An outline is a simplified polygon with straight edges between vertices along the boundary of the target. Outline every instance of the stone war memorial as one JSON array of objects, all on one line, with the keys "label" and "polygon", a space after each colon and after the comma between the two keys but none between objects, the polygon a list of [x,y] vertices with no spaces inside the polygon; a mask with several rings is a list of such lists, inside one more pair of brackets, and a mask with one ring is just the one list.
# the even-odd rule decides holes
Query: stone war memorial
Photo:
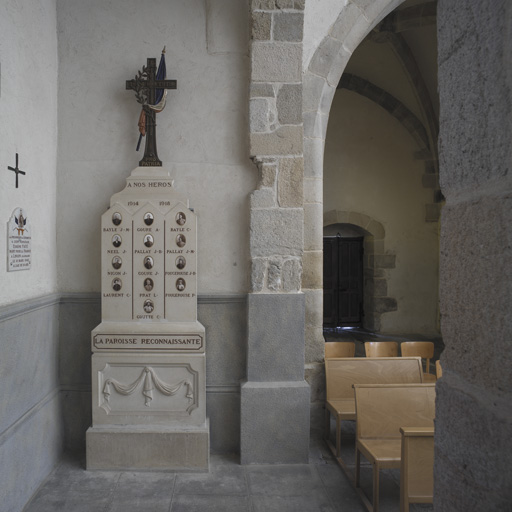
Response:
[{"label": "stone war memorial", "polygon": [[[354,355],[363,361],[367,336],[384,340],[434,342],[430,373],[439,361],[443,375],[436,381],[433,490],[434,512],[507,511],[512,503],[512,271],[512,2],[504,0],[151,0],[5,0],[0,18],[0,162],[0,389],[0,512],[97,511],[150,512],[312,510],[364,510],[359,495],[326,443],[326,343],[354,337]],[[355,471],[355,425],[331,420],[330,440],[340,433],[340,458]],[[380,478],[380,511],[399,510],[400,477],[394,468]],[[372,504],[372,464],[361,464],[361,487]],[[166,44],[167,74],[158,64]],[[356,286],[341,286],[347,275]],[[345,254],[355,265],[342,265]]]},{"label": "stone war memorial", "polygon": [[156,151],[155,116],[164,108],[167,89],[176,88],[176,80],[165,80],[165,48],[157,70],[156,59],[150,59],[134,80],[127,81],[126,88],[134,90],[138,101],[143,105],[139,126],[141,137],[146,135],[145,153],[139,167],[132,171],[125,188],[111,197],[110,207],[101,218],[101,323],[92,331],[92,426],[86,433],[87,469],[188,470],[207,471],[209,467],[209,428],[206,416],[205,359],[205,329],[197,320],[197,219],[187,200],[174,189],[170,174],[162,165]]}]

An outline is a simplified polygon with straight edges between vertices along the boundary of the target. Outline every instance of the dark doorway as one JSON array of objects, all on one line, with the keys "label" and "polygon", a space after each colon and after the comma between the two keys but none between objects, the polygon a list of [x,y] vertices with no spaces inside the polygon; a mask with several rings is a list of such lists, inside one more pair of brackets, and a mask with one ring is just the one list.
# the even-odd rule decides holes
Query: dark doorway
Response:
[{"label": "dark doorway", "polygon": [[363,237],[343,238],[339,236],[333,237],[324,237],[323,245],[324,253],[323,285],[324,293],[324,327],[331,328],[350,326],[361,326],[363,317]]}]

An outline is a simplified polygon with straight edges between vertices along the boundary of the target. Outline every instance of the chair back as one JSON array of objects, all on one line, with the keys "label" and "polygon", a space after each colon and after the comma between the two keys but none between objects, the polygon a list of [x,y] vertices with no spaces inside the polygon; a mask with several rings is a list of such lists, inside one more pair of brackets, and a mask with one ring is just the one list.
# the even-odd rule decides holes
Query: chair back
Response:
[{"label": "chair back", "polygon": [[410,427],[433,427],[435,414],[435,384],[354,384],[357,421],[356,426],[356,439],[380,439],[401,438],[400,428],[406,425]]},{"label": "chair back", "polygon": [[325,342],[325,358],[346,357],[354,357],[355,353],[355,342]]},{"label": "chair back", "polygon": [[362,383],[366,384],[377,383],[421,383],[423,376],[421,365],[421,359],[417,357],[408,358],[404,357],[390,358],[378,358],[355,357],[351,358],[326,358],[325,362],[326,380],[326,400],[354,400],[354,394],[353,385]]},{"label": "chair back", "polygon": [[365,342],[365,351],[366,357],[398,357],[398,343],[394,341],[372,341],[370,342]]},{"label": "chair back", "polygon": [[434,343],[426,341],[409,341],[401,343],[401,352],[402,356],[412,357],[413,356],[418,356],[426,360],[425,367],[425,373],[428,374],[430,373],[430,361],[434,355]]}]

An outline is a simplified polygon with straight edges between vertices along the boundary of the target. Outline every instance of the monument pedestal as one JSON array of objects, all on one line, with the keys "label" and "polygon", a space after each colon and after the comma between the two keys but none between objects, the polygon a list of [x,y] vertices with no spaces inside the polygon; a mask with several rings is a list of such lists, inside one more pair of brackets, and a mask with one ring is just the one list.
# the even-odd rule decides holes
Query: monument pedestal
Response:
[{"label": "monument pedestal", "polygon": [[186,428],[158,426],[126,426],[92,427],[87,430],[86,436],[87,458],[87,470],[164,470],[187,471],[209,471],[209,425],[207,419],[203,426]]},{"label": "monument pedestal", "polygon": [[92,331],[92,426],[86,433],[87,469],[99,469],[207,471],[209,467],[209,427],[206,415],[206,396],[205,329],[197,320],[197,256],[196,217],[186,201],[174,191],[168,172],[160,168],[137,168],[127,180],[127,187],[111,198],[111,208],[102,216],[102,323]]},{"label": "monument pedestal", "polygon": [[[131,352],[118,350],[114,352],[94,353],[92,359],[93,426],[86,433],[87,469],[160,470],[186,470],[209,471],[209,432],[208,421],[205,415],[205,353],[190,354],[155,351]],[[164,343],[175,345],[181,341],[202,345],[202,337],[196,334],[183,335],[167,334],[101,334],[97,328],[93,333],[93,340],[128,340],[132,343],[155,343],[159,346]],[[138,326],[134,331],[141,330],[143,326]]]}]

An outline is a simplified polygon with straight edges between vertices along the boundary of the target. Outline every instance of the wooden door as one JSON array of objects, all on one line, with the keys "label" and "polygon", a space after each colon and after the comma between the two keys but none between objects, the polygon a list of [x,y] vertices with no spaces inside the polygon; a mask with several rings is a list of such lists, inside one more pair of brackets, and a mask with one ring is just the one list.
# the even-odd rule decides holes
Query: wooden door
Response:
[{"label": "wooden door", "polygon": [[332,328],[336,327],[361,325],[363,312],[363,237],[354,238],[324,237],[324,326]]}]

